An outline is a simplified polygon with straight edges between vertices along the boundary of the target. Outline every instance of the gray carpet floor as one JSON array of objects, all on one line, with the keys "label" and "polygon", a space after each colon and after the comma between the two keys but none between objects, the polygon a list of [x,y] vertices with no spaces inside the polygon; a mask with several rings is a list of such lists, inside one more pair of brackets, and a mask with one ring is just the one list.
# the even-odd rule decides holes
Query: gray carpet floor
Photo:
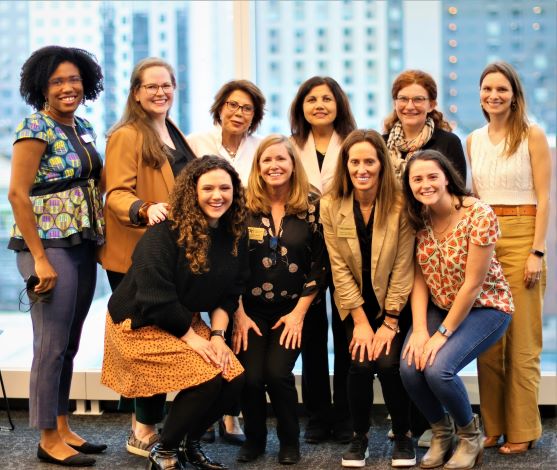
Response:
[{"label": "gray carpet floor", "polygon": [[[127,453],[124,446],[129,427],[129,419],[127,415],[118,413],[106,413],[101,416],[79,416],[71,417],[72,426],[78,433],[94,442],[103,442],[109,446],[106,452],[98,456],[95,468],[101,470],[130,469],[145,469],[146,460]],[[61,467],[38,462],[36,456],[38,433],[27,426],[28,415],[26,411],[14,411],[13,414],[16,430],[12,432],[0,432],[0,468],[6,470],[27,469],[47,470]],[[525,454],[512,456],[501,456],[493,448],[485,451],[482,465],[475,468],[510,470],[520,469],[531,470],[537,469],[550,470],[557,470],[557,418],[544,419],[544,433],[536,448]],[[219,439],[213,444],[206,444],[205,449],[211,456],[229,465],[231,469],[246,470],[273,470],[289,468],[277,463],[278,442],[276,437],[274,420],[270,419],[268,423],[269,427],[269,436],[266,454],[251,464],[240,464],[236,462],[237,447],[228,445]],[[370,454],[365,469],[390,469],[391,442],[386,438],[390,425],[383,410],[374,408],[373,424],[370,433]],[[345,446],[330,442],[317,445],[301,443],[302,459],[300,463],[290,468],[318,470],[341,469],[340,461],[342,452]],[[0,411],[0,425],[4,425],[6,420],[4,411]],[[423,455],[425,449],[418,449],[418,458]],[[302,418],[302,429],[306,422]]]}]

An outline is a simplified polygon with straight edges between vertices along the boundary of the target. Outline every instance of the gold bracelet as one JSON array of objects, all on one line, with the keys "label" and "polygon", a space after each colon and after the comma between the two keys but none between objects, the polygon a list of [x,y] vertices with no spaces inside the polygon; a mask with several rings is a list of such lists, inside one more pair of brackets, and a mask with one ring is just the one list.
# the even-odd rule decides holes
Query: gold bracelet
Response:
[{"label": "gold bracelet", "polygon": [[396,332],[395,333],[395,334],[400,332],[400,328],[399,328],[398,324],[394,327],[388,323],[387,323],[384,319],[382,324],[392,331]]}]

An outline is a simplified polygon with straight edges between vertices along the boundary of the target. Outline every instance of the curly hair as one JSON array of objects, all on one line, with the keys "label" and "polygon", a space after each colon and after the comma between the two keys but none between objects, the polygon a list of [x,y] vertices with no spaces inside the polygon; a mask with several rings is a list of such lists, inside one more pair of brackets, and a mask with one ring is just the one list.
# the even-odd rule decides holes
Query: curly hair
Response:
[{"label": "curly hair", "polygon": [[252,120],[248,130],[248,134],[252,134],[259,126],[264,116],[266,100],[261,90],[253,83],[247,80],[233,80],[224,84],[215,95],[213,104],[210,109],[210,113],[213,119],[214,124],[221,124],[221,119],[220,114],[226,102],[231,94],[235,91],[239,90],[249,95],[253,103],[254,108],[254,112]]},{"label": "curly hair", "polygon": [[177,245],[185,247],[185,256],[193,273],[197,274],[209,271],[208,256],[210,245],[209,225],[206,216],[200,207],[198,202],[197,185],[199,178],[204,174],[214,170],[224,170],[230,175],[233,188],[233,198],[231,206],[221,218],[220,222],[225,224],[227,230],[233,238],[233,246],[232,255],[237,256],[239,242],[246,232],[246,219],[247,215],[244,192],[239,175],[229,162],[220,157],[212,155],[206,155],[188,163],[176,180],[174,189],[170,196],[170,206],[169,219],[172,223],[172,227],[178,230],[178,236]]},{"label": "curly hair", "polygon": [[35,50],[22,66],[20,77],[20,93],[25,102],[37,110],[41,110],[46,102],[45,94],[48,88],[48,81],[60,64],[64,62],[73,63],[79,70],[84,92],[84,100],[95,100],[103,89],[103,76],[101,68],[93,54],[85,50],[77,48],[51,45]]},{"label": "curly hair", "polygon": [[[394,103],[400,90],[410,85],[415,84],[422,86],[427,92],[429,100],[433,103],[433,108],[428,114],[433,120],[436,127],[450,132],[452,129],[450,125],[445,119],[443,115],[439,110],[435,109],[437,97],[437,86],[435,81],[432,76],[425,72],[420,70],[406,70],[397,76],[393,83],[391,91],[391,95]],[[390,115],[384,120],[384,127],[387,134],[392,128],[399,119],[395,108]]]}]

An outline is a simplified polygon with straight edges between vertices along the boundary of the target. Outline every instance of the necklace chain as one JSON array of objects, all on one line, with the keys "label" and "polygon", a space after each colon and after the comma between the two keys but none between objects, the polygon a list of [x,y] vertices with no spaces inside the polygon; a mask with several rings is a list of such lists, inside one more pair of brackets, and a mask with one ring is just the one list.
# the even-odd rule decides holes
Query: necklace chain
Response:
[{"label": "necklace chain", "polygon": [[431,216],[430,214],[431,227],[433,232],[437,235],[441,235],[445,233],[451,224],[454,211],[454,207],[455,208],[451,197],[451,207],[450,212],[448,218],[448,222],[444,228],[442,230],[438,231],[434,229],[433,220],[432,221]]}]

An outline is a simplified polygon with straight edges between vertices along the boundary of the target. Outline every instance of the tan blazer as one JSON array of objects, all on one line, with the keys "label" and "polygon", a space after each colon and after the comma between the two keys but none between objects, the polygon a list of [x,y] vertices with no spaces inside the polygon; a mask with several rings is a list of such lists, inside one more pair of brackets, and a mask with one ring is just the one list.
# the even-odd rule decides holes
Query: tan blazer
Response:
[{"label": "tan blazer", "polygon": [[107,143],[104,176],[106,183],[106,199],[104,211],[106,227],[106,239],[100,253],[100,260],[104,269],[122,273],[126,273],[131,264],[131,256],[137,243],[146,229],[146,225],[135,225],[130,222],[129,212],[131,205],[138,200],[146,202],[168,202],[170,193],[174,186],[174,176],[170,165],[167,160],[160,169],[155,169],[142,163],[142,152],[143,136],[131,124],[119,129],[110,136]]},{"label": "tan blazer", "polygon": [[[384,310],[394,313],[399,313],[406,303],[413,285],[414,273],[414,232],[409,225],[401,204],[392,209],[385,224],[379,227],[376,216],[373,224],[371,272],[371,282],[381,310],[379,317]],[[362,261],[353,209],[353,195],[341,199],[333,199],[331,195],[327,195],[320,202],[320,214],[329,255],[335,289],[334,298],[342,320],[346,318],[352,309],[364,305],[362,271]]]}]

